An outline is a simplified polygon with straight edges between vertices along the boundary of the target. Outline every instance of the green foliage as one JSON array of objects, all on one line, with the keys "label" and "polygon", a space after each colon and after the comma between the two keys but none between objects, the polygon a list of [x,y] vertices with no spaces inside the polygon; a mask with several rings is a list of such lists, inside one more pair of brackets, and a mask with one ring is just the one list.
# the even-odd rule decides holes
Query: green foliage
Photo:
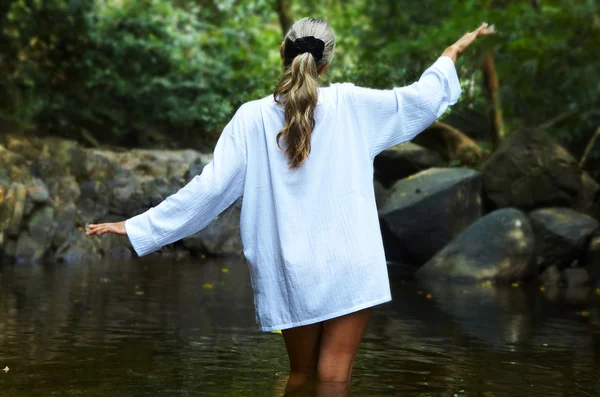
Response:
[{"label": "green foliage", "polygon": [[239,17],[218,24],[208,21],[209,17],[218,18],[225,10],[212,10],[189,5],[184,9],[174,7],[169,1],[155,0],[115,3],[103,2],[51,0],[34,4],[20,0],[13,2],[2,24],[4,37],[11,44],[9,62],[3,66],[10,71],[8,79],[2,79],[2,86],[9,94],[10,101],[3,106],[3,111],[23,121],[34,120],[41,129],[50,133],[94,141],[139,145],[168,142],[163,133],[174,132],[179,142],[168,139],[173,144],[211,142],[237,106],[262,90],[277,77],[274,68],[265,69],[266,48],[276,47],[279,32],[270,34],[271,46],[263,46],[261,42],[265,29],[258,16],[249,18],[254,29],[241,30]]},{"label": "green foliage", "polygon": [[[0,3],[0,68],[1,112],[25,122],[34,122],[40,130],[84,140],[131,145],[194,145],[211,143],[240,104],[272,93],[281,67],[278,50],[282,35],[273,0],[151,0],[129,1],[105,0],[10,0]],[[293,17],[325,17],[337,33],[337,47],[334,60],[322,80],[323,86],[338,80],[376,88],[388,88],[412,83],[454,40],[483,21],[496,24],[498,35],[481,40],[457,64],[465,94],[449,116],[451,123],[475,136],[487,138],[488,106],[481,71],[482,54],[493,51],[500,83],[504,115],[509,132],[521,126],[541,126],[564,142],[576,156],[582,152],[586,141],[600,123],[600,66],[597,52],[600,47],[600,12],[597,0],[460,0],[325,0],[291,1]],[[594,150],[589,166],[600,160],[600,150]]]}]

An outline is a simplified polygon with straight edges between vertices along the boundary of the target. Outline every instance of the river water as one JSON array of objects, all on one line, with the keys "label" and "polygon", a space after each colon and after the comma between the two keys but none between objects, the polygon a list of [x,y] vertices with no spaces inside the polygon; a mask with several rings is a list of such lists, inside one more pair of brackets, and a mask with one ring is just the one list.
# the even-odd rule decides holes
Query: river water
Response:
[{"label": "river water", "polygon": [[[281,334],[259,332],[255,324],[252,292],[245,263],[240,260],[138,260],[89,264],[3,265],[0,269],[0,370],[0,393],[0,397],[67,396],[282,396],[287,378],[288,363]],[[600,295],[595,289],[560,290],[518,285],[499,288],[488,285],[456,286],[446,284],[426,285],[400,281],[391,267],[393,301],[374,310],[353,371],[352,396],[600,396]]]}]

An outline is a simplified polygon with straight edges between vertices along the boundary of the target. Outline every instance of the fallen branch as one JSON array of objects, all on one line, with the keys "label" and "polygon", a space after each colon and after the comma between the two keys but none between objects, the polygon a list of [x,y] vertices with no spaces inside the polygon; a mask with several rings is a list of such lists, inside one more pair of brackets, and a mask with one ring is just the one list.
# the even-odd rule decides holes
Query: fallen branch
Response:
[{"label": "fallen branch", "polygon": [[583,168],[586,161],[590,153],[593,146],[600,135],[600,126],[592,136],[588,142],[585,149],[580,161],[580,168]]}]

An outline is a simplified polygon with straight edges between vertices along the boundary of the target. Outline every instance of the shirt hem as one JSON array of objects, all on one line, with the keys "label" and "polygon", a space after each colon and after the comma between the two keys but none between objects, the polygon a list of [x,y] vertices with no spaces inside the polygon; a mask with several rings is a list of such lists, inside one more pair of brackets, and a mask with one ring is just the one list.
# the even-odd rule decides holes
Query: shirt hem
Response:
[{"label": "shirt hem", "polygon": [[357,311],[370,307],[392,301],[391,295],[386,296],[386,297],[353,306],[353,307],[341,310],[336,312],[306,320],[296,322],[273,326],[260,327],[260,331],[267,332],[278,330],[282,330],[286,329],[310,324],[331,319],[337,317]]}]

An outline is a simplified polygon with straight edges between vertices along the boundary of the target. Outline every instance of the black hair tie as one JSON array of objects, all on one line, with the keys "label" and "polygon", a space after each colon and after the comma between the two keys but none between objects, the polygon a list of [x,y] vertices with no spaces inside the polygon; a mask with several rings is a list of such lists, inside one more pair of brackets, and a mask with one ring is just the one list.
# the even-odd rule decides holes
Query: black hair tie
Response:
[{"label": "black hair tie", "polygon": [[299,54],[310,52],[315,60],[317,62],[321,60],[323,56],[325,45],[324,41],[313,36],[304,36],[306,37],[301,37],[292,42],[290,39],[286,39],[285,52],[285,58],[290,60]]}]

